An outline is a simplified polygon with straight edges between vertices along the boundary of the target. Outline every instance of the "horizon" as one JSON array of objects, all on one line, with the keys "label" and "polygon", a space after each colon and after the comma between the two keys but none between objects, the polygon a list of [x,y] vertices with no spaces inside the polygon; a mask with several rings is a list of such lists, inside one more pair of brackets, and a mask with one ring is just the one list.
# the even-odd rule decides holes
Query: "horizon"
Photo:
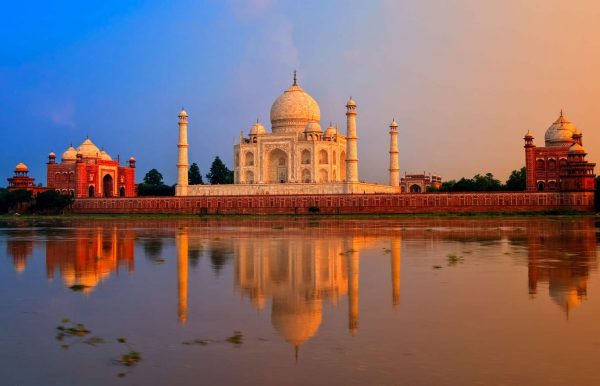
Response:
[{"label": "horizon", "polygon": [[243,129],[245,136],[257,118],[270,130],[269,111],[274,100],[292,84],[293,70],[298,70],[299,84],[320,104],[323,128],[331,121],[345,134],[345,102],[351,94],[356,101],[360,180],[385,183],[388,176],[389,124],[393,117],[397,122],[401,176],[410,172],[439,174],[446,181],[490,172],[504,183],[511,172],[524,166],[523,135],[531,129],[537,146],[543,146],[543,135],[561,111],[583,132],[583,142],[592,163],[599,149],[597,102],[600,98],[600,41],[594,37],[600,36],[600,4],[590,1],[568,4],[556,0],[522,3],[514,0],[482,5],[472,1],[400,3],[389,1],[349,4],[343,1],[298,3],[263,0],[217,2],[173,1],[168,4],[137,2],[125,4],[112,0],[93,6],[65,1],[55,4],[38,3],[27,12],[11,3],[0,20],[0,130],[3,134],[1,167],[5,184],[18,162],[24,162],[37,183],[46,184],[46,161],[51,150],[59,157],[71,143],[77,147],[87,136],[114,158],[137,158],[137,183],[152,168],[159,170],[169,185],[175,183],[177,155],[177,113],[183,105],[189,114],[189,163],[197,163],[204,177],[216,155],[232,170],[233,140]]}]

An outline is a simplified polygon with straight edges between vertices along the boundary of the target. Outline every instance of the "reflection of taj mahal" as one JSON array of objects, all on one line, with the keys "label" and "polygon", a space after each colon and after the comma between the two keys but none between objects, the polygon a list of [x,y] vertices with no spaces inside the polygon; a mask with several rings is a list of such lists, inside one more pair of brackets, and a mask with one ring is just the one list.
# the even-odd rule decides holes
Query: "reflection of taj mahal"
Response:
[{"label": "reflection of taj mahal", "polygon": [[[348,328],[351,334],[355,334],[359,326],[359,274],[360,250],[381,242],[381,237],[352,237],[348,238],[328,237],[321,235],[308,244],[303,237],[291,237],[283,239],[275,239],[268,243],[261,239],[246,237],[233,239],[234,259],[235,285],[244,297],[248,298],[256,308],[261,310],[271,301],[271,322],[276,331],[287,341],[297,349],[317,333],[321,324],[324,301],[336,307],[345,296],[348,300]],[[187,297],[188,253],[192,246],[187,227],[178,231],[176,238],[178,253],[178,315],[180,323],[185,323],[187,319]],[[392,304],[398,307],[400,295],[400,276],[401,240],[399,236],[393,236],[390,242],[392,289]]]},{"label": "reflection of taj mahal", "polygon": [[187,136],[188,114],[184,109],[179,113],[179,139],[178,180],[176,194],[182,196],[217,195],[343,193],[399,193],[399,172],[397,138],[397,124],[394,120],[390,125],[390,146],[389,185],[359,183],[356,116],[357,103],[351,98],[346,102],[347,127],[345,135],[341,133],[331,124],[323,131],[320,124],[320,108],[316,101],[299,86],[295,76],[293,83],[273,104],[270,113],[271,133],[258,121],[251,127],[247,136],[240,132],[239,143],[234,145],[234,185],[222,186],[188,186],[188,151]]}]

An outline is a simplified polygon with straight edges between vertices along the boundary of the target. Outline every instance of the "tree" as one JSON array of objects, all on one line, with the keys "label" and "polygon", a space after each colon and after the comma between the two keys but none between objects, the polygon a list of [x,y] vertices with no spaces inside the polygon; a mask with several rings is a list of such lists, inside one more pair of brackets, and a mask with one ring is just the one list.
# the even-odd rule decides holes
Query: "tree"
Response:
[{"label": "tree", "polygon": [[512,191],[524,191],[526,188],[526,169],[527,168],[523,167],[519,170],[513,170],[511,174],[506,182],[506,186],[507,190]]},{"label": "tree", "polygon": [[139,196],[171,196],[175,195],[175,186],[169,186],[164,184],[162,175],[159,171],[155,169],[151,169],[145,176],[143,180],[144,182],[139,184],[137,192]]},{"label": "tree", "polygon": [[48,190],[38,194],[38,195],[34,197],[34,202],[31,209],[35,212],[50,213],[61,213],[65,208],[73,203],[73,197],[70,195],[61,194],[54,190]]},{"label": "tree", "polygon": [[188,181],[189,185],[196,185],[200,184],[200,185],[204,184],[200,170],[197,164],[193,162],[189,169],[188,177]]},{"label": "tree", "polygon": [[161,173],[157,170],[155,169],[151,169],[145,176],[143,180],[145,184],[151,185],[158,186],[164,185],[163,181],[163,177]]},{"label": "tree", "polygon": [[216,156],[210,168],[210,172],[206,174],[206,178],[209,180],[210,184],[233,184],[233,171],[229,170],[219,157],[220,156]]}]

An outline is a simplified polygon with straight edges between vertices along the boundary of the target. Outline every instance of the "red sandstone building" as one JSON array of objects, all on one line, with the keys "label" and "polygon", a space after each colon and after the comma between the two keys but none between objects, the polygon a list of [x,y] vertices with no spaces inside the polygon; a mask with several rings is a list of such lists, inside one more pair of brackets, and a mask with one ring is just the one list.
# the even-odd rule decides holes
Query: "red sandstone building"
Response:
[{"label": "red sandstone building", "polygon": [[62,155],[60,164],[56,162],[56,156],[52,151],[49,155],[47,167],[47,185],[49,189],[53,189],[63,194],[72,194],[75,198],[96,197],[136,197],[135,176],[135,160],[132,156],[128,161],[126,166],[120,166],[118,160],[114,160],[103,150],[101,150],[87,137],[84,142],[76,149],[70,146]]},{"label": "red sandstone building", "polygon": [[400,180],[401,192],[404,193],[422,193],[427,192],[430,187],[439,189],[442,184],[442,177],[437,175],[430,174],[428,175],[424,172],[421,174],[417,174],[413,173],[409,174],[405,174]]},{"label": "red sandstone building", "polygon": [[545,147],[536,147],[533,142],[534,136],[528,131],[524,138],[525,142],[526,174],[526,191],[594,191],[595,187],[594,163],[590,163],[585,160],[586,152],[582,142],[582,132],[578,129],[565,117],[561,111],[560,116],[547,130],[545,134]]},{"label": "red sandstone building", "polygon": [[28,172],[29,174],[28,167],[23,163],[19,163],[15,168],[13,177],[7,179],[8,181],[8,191],[22,190],[26,190],[30,191],[35,195],[48,189],[47,188],[35,185],[35,178],[29,177]]}]

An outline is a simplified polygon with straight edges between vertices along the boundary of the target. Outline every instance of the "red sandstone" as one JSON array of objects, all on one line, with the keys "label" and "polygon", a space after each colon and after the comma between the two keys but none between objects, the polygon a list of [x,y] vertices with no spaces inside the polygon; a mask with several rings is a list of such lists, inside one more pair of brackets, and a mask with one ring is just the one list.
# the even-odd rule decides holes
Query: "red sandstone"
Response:
[{"label": "red sandstone", "polygon": [[382,214],[405,213],[445,213],[488,212],[528,212],[558,210],[571,210],[583,212],[594,212],[594,192],[472,192],[470,193],[446,193],[337,195],[231,196],[115,198],[76,199],[71,209],[72,213],[110,213],[133,214],[153,213],[176,214],[306,214],[317,208],[321,214]]}]

